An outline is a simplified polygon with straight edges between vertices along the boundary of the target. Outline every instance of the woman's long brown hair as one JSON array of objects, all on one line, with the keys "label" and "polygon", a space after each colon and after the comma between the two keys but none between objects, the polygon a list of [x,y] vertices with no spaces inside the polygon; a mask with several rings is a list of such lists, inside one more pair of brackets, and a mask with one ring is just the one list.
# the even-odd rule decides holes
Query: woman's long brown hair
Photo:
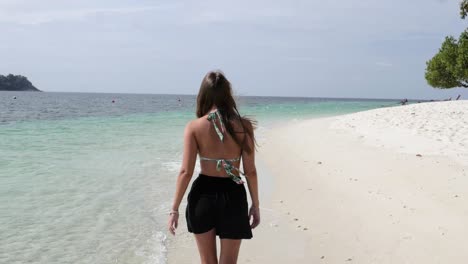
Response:
[{"label": "woman's long brown hair", "polygon": [[[202,82],[200,88],[197,98],[197,105],[196,114],[199,118],[207,114],[211,110],[213,106],[216,106],[221,116],[227,131],[241,148],[248,153],[250,153],[255,150],[256,141],[255,140],[253,130],[256,125],[256,121],[250,118],[243,116],[241,116],[237,108],[236,103],[232,95],[232,89],[230,83],[221,71],[212,71],[207,73]],[[239,120],[243,130],[241,133],[246,133],[242,141],[238,138],[231,123],[233,120]],[[254,143],[253,148],[246,142],[247,136],[251,138]],[[246,126],[244,122],[250,123],[251,124]]]}]

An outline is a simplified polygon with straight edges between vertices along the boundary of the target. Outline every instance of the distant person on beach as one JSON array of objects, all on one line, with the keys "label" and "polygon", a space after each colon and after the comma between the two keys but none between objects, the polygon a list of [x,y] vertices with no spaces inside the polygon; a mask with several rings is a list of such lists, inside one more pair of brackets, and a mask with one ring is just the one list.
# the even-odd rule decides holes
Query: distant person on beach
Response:
[{"label": "distant person on beach", "polygon": [[[255,140],[254,133],[255,121],[240,115],[237,109],[232,93],[231,85],[222,72],[218,71],[211,71],[204,77],[197,98],[196,119],[186,125],[184,133],[184,144],[182,164],[177,180],[174,200],[169,216],[168,229],[174,235],[178,225],[179,211],[179,206],[191,179],[198,153],[200,157],[200,173],[193,183],[188,194],[188,201],[185,213],[188,231],[194,234],[202,263],[236,263],[238,256],[242,239],[252,239],[252,231],[260,222],[260,217],[257,176],[255,162]],[[239,175],[244,174],[248,186],[252,202],[249,210],[244,180]],[[216,242],[216,236],[219,236],[221,248],[219,262],[217,257]],[[238,167],[242,158],[243,170]]]}]

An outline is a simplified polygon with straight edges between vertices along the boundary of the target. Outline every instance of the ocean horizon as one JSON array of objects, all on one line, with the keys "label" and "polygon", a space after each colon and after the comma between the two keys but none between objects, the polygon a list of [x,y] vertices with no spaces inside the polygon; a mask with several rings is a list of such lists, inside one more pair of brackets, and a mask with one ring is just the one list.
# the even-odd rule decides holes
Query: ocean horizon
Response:
[{"label": "ocean horizon", "polygon": [[[298,98],[321,99],[327,99],[360,100],[383,100],[385,101],[390,100],[399,101],[403,99],[407,99],[411,101],[430,101],[430,99],[406,98],[384,98],[362,97],[350,97],[316,96],[298,96],[276,95],[236,95],[235,93],[234,97],[256,97],[279,98]],[[11,93],[9,94],[18,93],[45,93],[68,94],[100,94],[107,95],[111,94],[120,95],[151,95],[174,96],[192,96],[196,97],[197,95],[196,93],[190,94],[185,94],[163,93],[141,93],[119,92],[90,92],[68,91],[47,91],[43,90],[39,91],[4,91],[0,90],[0,93]]]}]

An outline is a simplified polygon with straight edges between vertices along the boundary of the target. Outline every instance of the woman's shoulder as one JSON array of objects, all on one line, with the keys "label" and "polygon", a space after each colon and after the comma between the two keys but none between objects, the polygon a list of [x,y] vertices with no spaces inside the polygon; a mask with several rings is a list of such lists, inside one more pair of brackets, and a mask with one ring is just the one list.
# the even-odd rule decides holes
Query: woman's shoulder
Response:
[{"label": "woman's shoulder", "polygon": [[194,130],[198,128],[202,125],[203,125],[204,121],[206,120],[206,116],[204,116],[199,118],[198,118],[188,121],[186,125],[186,129],[189,129]]},{"label": "woman's shoulder", "polygon": [[241,121],[244,127],[246,127],[248,129],[252,129],[253,125],[253,124],[252,120],[251,120],[247,118],[243,117],[242,116]]},{"label": "woman's shoulder", "polygon": [[253,131],[256,127],[256,121],[250,118],[244,117],[242,117],[241,120],[243,126],[248,133],[252,133]]}]

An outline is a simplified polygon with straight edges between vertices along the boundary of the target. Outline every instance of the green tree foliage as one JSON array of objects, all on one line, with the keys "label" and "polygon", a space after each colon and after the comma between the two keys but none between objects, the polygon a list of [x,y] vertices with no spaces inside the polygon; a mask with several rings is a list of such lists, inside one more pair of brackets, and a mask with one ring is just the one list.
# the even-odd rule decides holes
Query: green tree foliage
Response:
[{"label": "green tree foliage", "polygon": [[20,75],[16,75],[10,74],[6,76],[0,75],[0,91],[40,91],[35,87],[34,87],[30,81],[25,77]]},{"label": "green tree foliage", "polygon": [[431,86],[439,88],[446,88],[463,87],[468,88],[468,30],[464,31],[458,40],[458,41],[453,37],[447,37],[439,51],[431,60],[427,62],[426,75],[426,79]]},{"label": "green tree foliage", "polygon": [[[427,63],[425,76],[428,83],[433,87],[445,89],[449,88],[462,87],[468,88],[468,27],[461,35],[458,40],[452,36],[446,37],[438,53],[430,60]],[[461,13],[460,14],[462,19],[465,19],[468,15],[468,0],[463,0],[460,4]]]},{"label": "green tree foliage", "polygon": [[465,19],[468,15],[468,0],[463,0],[460,4],[460,10],[461,8],[460,14],[462,19]]}]

